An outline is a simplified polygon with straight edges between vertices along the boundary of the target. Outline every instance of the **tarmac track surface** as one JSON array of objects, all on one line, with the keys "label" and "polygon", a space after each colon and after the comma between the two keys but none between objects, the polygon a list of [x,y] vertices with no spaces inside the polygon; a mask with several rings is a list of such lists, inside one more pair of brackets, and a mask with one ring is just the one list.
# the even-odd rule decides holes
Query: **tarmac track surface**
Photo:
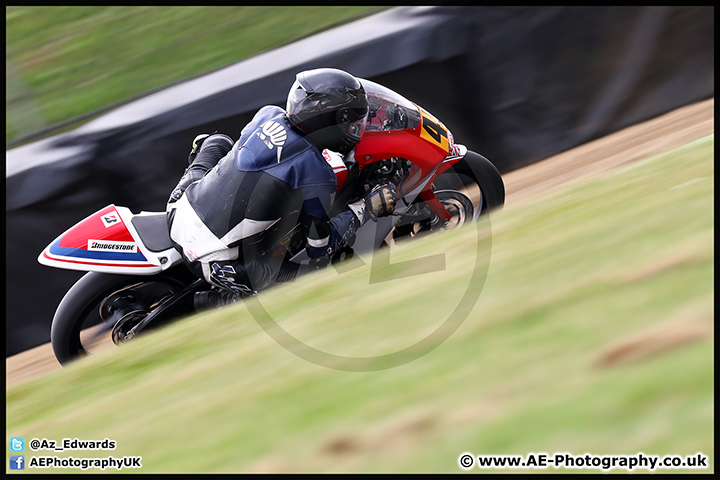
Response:
[{"label": "tarmac track surface", "polygon": [[[683,107],[646,122],[636,125],[546,159],[524,168],[503,175],[506,188],[506,198],[505,209],[519,207],[530,198],[553,188],[624,166],[671,150],[714,133],[714,98]],[[6,386],[16,385],[39,377],[62,368],[55,358],[49,343],[6,358]]]}]

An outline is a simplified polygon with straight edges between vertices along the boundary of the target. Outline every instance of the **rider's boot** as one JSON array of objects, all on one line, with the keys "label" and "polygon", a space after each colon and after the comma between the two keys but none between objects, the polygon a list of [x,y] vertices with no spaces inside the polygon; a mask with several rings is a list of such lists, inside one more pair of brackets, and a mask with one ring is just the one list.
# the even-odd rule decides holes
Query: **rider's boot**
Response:
[{"label": "rider's boot", "polygon": [[173,191],[168,201],[167,210],[174,208],[173,204],[179,200],[189,185],[199,180],[225,156],[232,148],[234,144],[233,140],[226,135],[214,133],[210,135],[206,134],[198,135],[193,141],[192,149],[188,157],[189,166]]}]

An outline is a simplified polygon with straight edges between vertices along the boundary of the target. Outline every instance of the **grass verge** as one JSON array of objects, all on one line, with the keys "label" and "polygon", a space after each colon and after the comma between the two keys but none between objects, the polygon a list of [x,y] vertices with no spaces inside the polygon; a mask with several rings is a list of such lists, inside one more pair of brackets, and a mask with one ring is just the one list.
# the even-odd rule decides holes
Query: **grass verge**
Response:
[{"label": "grass verge", "polygon": [[[278,343],[256,322],[257,304],[238,305],[187,320],[34,381],[8,389],[6,437],[116,440],[114,451],[46,453],[60,457],[142,456],[142,472],[457,472],[460,453],[522,455],[532,452],[610,455],[693,455],[700,451],[711,458],[707,473],[714,471],[714,321],[714,135],[674,151],[596,178],[562,187],[492,215],[492,247],[486,279],[473,276],[487,224],[424,238],[399,247],[379,273],[397,274],[399,262],[443,254],[446,268],[393,281],[370,283],[371,261],[344,273],[331,269],[262,295],[258,300],[274,322],[299,343]],[[403,364],[383,364],[385,356],[414,346],[432,334],[461,300],[468,286],[483,288],[468,315],[449,338]],[[344,368],[365,358],[381,359],[365,370]],[[347,359],[334,365],[325,359]]]},{"label": "grass verge", "polygon": [[154,89],[226,66],[309,35],[384,9],[380,7],[356,6],[305,6],[295,7],[273,6],[195,7],[173,6],[6,6],[6,142]]}]

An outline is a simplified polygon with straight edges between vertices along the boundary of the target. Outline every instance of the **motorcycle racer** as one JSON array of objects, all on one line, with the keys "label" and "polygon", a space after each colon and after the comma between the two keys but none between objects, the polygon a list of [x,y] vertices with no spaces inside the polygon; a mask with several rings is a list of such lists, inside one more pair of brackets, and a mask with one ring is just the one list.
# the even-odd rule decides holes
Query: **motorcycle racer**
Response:
[{"label": "motorcycle racer", "polygon": [[310,257],[330,256],[343,247],[364,222],[394,212],[395,190],[392,185],[378,185],[364,198],[332,218],[328,214],[337,186],[336,176],[321,152],[326,149],[346,156],[360,139],[368,117],[368,100],[361,82],[349,73],[337,69],[321,68],[298,73],[289,93],[285,109],[275,106],[263,106],[244,128],[236,142],[224,134],[200,135],[194,141],[187,168],[168,200],[170,238],[193,272],[217,288],[196,294],[195,305],[197,310],[221,306],[271,286],[279,273],[283,257],[267,255],[267,251],[285,230],[281,228],[301,221],[307,230],[306,251]]}]

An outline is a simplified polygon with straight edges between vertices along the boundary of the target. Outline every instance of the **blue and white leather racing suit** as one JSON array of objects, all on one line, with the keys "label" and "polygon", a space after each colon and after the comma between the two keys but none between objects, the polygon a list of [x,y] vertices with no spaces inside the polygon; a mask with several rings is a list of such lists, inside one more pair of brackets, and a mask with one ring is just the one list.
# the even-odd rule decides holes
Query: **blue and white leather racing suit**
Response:
[{"label": "blue and white leather racing suit", "polygon": [[222,134],[207,138],[168,203],[171,239],[193,271],[210,283],[242,295],[252,294],[274,284],[283,258],[267,255],[267,250],[301,220],[307,227],[307,253],[312,257],[331,255],[344,246],[364,221],[364,212],[349,208],[330,220],[328,214],[337,186],[337,179],[331,167],[318,149],[293,129],[286,119],[284,110],[276,106],[266,106],[259,110],[251,122],[243,129],[237,143]]}]

